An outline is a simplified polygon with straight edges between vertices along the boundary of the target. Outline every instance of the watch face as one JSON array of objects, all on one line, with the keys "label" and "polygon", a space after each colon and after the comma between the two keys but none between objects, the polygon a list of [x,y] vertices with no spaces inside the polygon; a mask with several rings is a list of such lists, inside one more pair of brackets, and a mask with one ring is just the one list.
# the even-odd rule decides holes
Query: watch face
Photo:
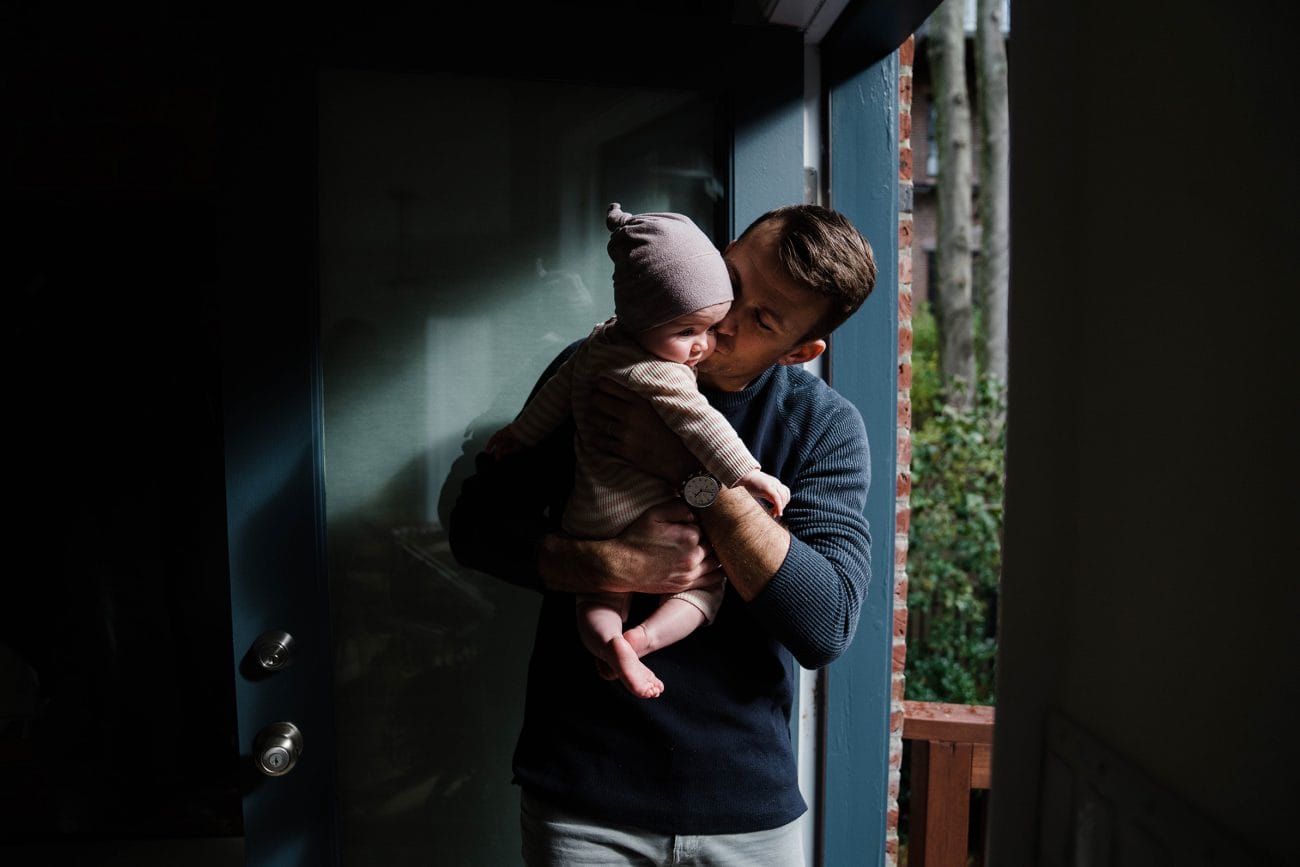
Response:
[{"label": "watch face", "polygon": [[683,488],[683,497],[689,505],[696,507],[706,507],[710,505],[716,500],[720,487],[719,482],[711,476],[701,475],[688,479]]}]

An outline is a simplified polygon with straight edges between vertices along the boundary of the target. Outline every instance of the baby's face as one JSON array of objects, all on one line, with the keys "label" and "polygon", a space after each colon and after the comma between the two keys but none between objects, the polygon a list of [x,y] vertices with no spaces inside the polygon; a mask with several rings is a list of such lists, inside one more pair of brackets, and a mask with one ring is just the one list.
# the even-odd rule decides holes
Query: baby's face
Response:
[{"label": "baby's face", "polygon": [[679,317],[636,335],[636,340],[644,349],[662,360],[685,364],[693,368],[713,352],[716,340],[715,330],[718,323],[725,317],[731,306],[731,302],[723,302]]}]

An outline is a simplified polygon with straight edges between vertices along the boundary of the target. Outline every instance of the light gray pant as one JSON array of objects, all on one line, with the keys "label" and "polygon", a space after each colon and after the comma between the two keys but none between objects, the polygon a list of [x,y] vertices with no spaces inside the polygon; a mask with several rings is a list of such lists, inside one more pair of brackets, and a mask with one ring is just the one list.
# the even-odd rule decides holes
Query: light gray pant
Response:
[{"label": "light gray pant", "polygon": [[658,834],[627,826],[610,826],[568,813],[525,793],[521,797],[522,854],[526,867],[566,867],[582,865],[651,867],[685,865],[707,867],[805,867],[800,820],[772,830],[737,834],[683,836]]}]

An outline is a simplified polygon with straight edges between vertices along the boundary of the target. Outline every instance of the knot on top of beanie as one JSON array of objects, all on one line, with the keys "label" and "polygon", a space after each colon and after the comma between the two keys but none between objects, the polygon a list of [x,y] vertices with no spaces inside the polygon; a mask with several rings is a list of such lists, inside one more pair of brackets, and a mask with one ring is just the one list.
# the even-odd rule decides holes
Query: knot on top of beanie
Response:
[{"label": "knot on top of beanie", "polygon": [[625,212],[621,209],[621,204],[617,203],[611,203],[608,207],[606,221],[607,229],[611,232],[615,231],[632,219],[633,215]]}]

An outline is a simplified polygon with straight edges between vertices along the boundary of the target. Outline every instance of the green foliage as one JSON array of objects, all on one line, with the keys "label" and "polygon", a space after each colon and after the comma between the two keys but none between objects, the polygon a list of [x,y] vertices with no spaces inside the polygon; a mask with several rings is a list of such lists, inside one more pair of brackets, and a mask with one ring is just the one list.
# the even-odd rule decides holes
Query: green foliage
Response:
[{"label": "green foliage", "polygon": [[942,393],[939,360],[939,341],[937,321],[928,302],[915,306],[912,317],[913,340],[911,394],[913,430],[919,430],[931,415],[932,408],[941,400]]},{"label": "green foliage", "polygon": [[909,540],[909,628],[905,691],[912,700],[976,704],[994,704],[994,669],[997,596],[1001,565],[1004,437],[1002,393],[992,380],[978,383],[975,405],[967,411],[944,405],[940,389],[931,400],[923,423],[913,431],[911,517]]}]

